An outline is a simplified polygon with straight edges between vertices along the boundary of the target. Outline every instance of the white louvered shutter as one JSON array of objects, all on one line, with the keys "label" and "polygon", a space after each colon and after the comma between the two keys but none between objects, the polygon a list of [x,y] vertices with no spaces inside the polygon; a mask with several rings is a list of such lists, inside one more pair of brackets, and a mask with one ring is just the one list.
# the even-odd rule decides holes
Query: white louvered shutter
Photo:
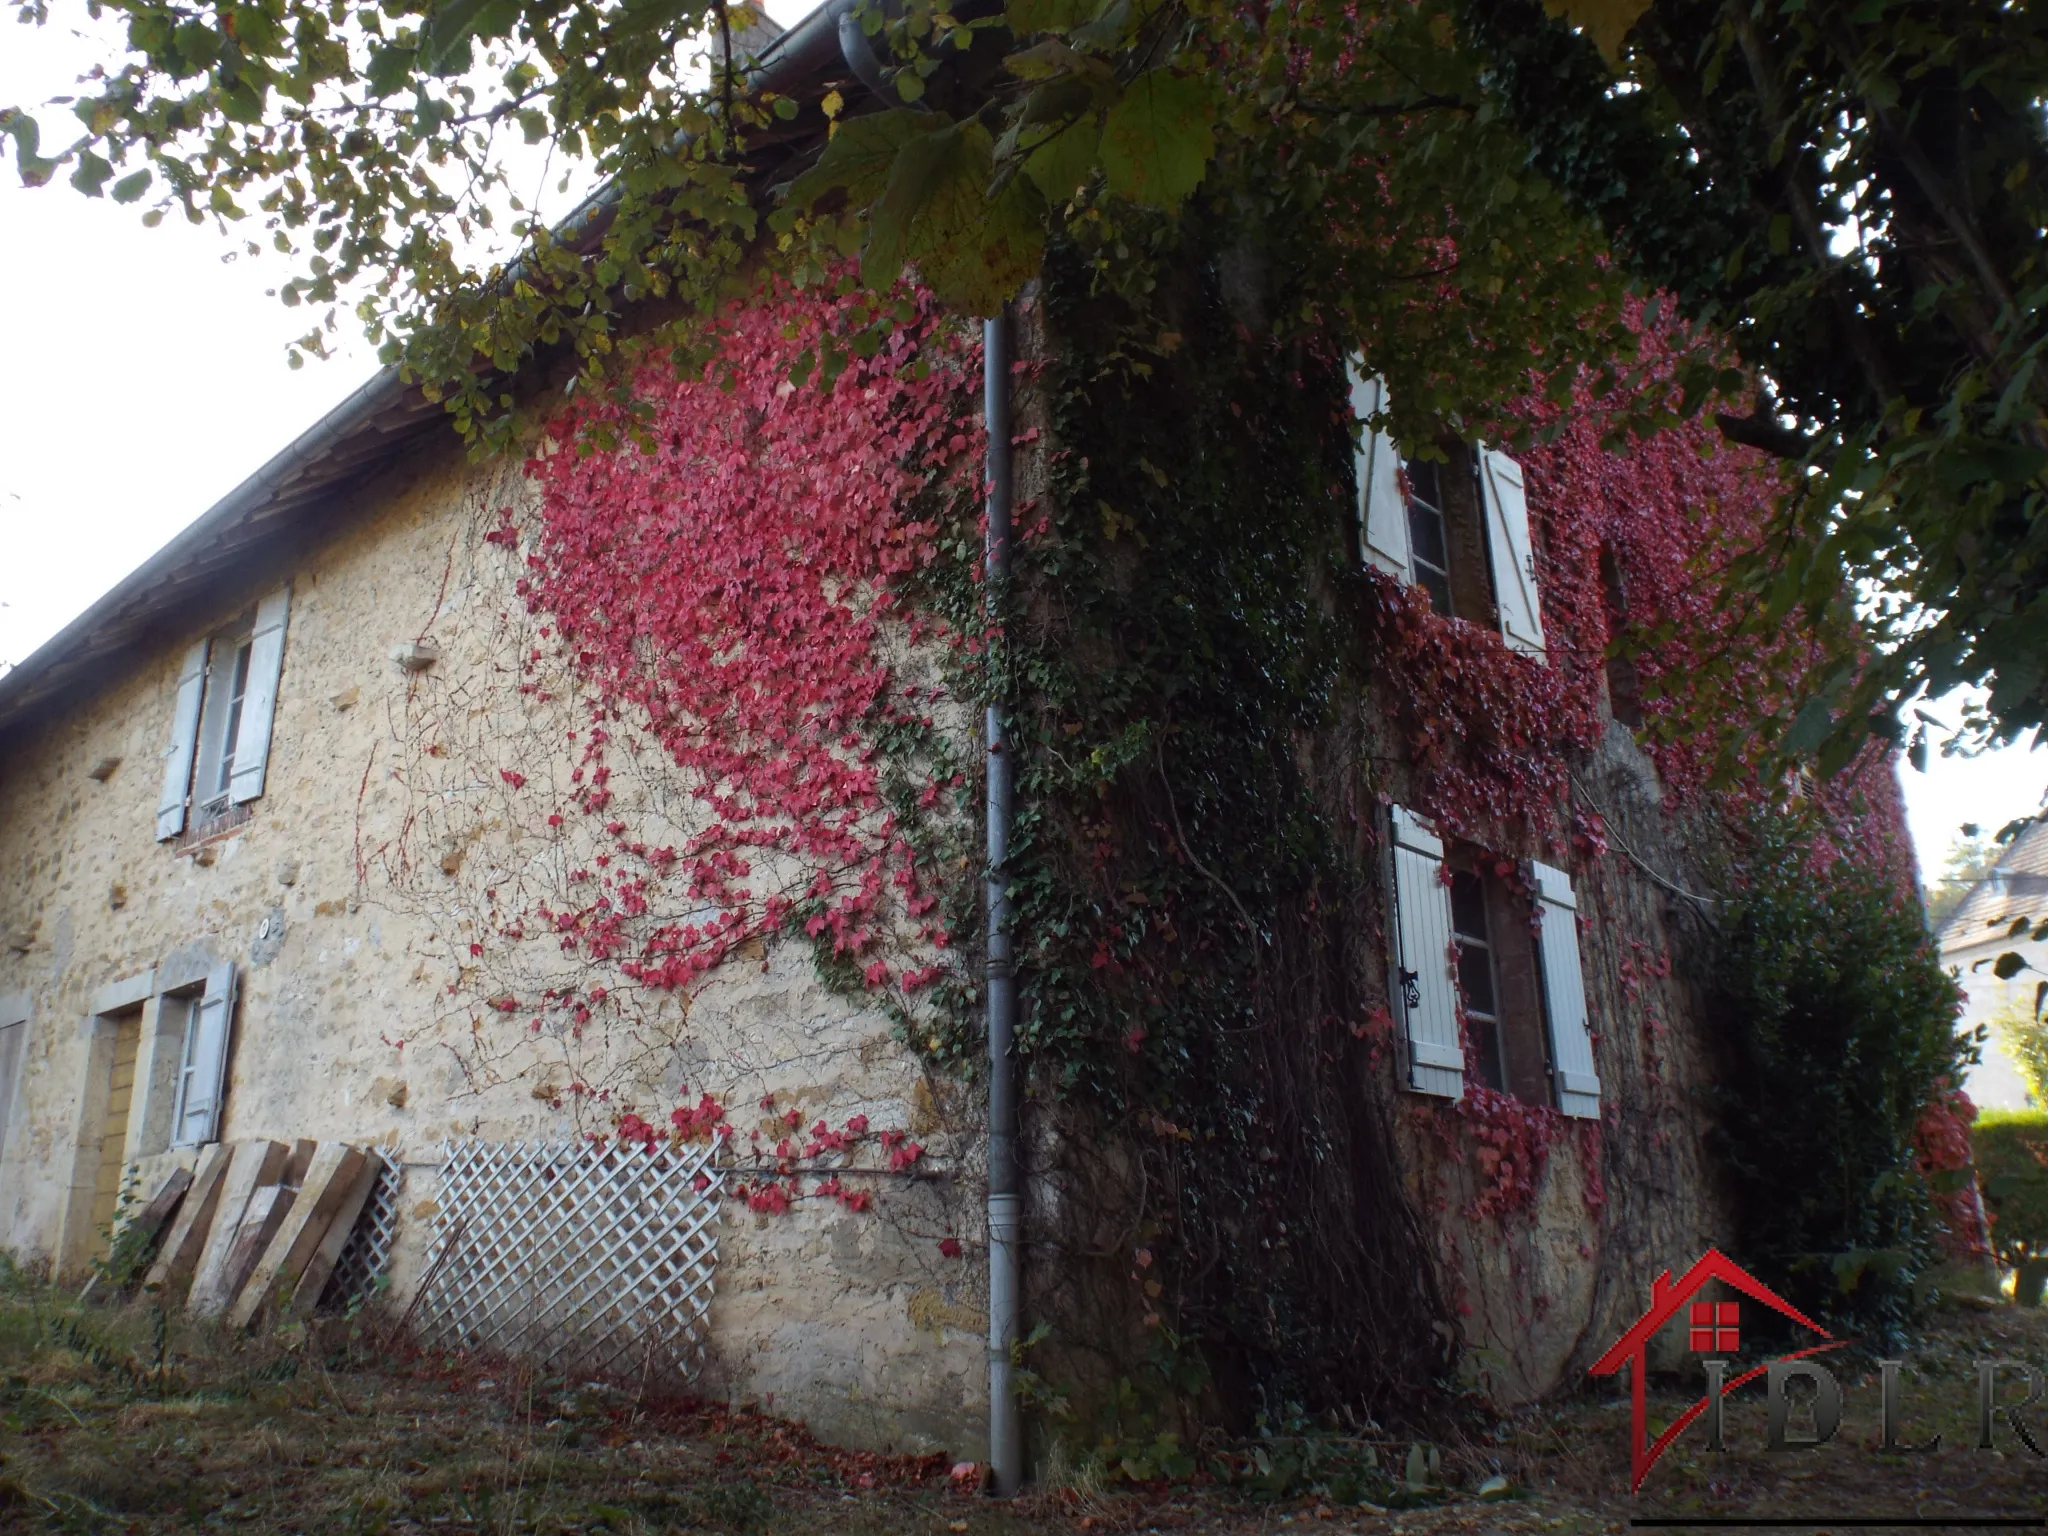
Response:
[{"label": "white louvered shutter", "polygon": [[[1356,454],[1362,544],[1367,560],[1405,583],[1411,580],[1410,541],[1406,502],[1400,487],[1398,447],[1386,433],[1365,427]],[[1385,385],[1378,377],[1363,377],[1357,357],[1346,360],[1354,418],[1363,422],[1385,407]]]},{"label": "white louvered shutter", "polygon": [[236,992],[236,974],[232,961],[222,961],[210,970],[203,995],[192,1009],[181,1068],[176,1126],[173,1143],[176,1147],[200,1146],[218,1140],[228,1052]]},{"label": "white louvered shutter", "polygon": [[164,754],[165,770],[156,823],[156,838],[161,841],[177,836],[184,829],[201,709],[209,647],[209,642],[201,639],[187,653],[179,674],[175,697],[171,738]]},{"label": "white louvered shutter", "polygon": [[1400,806],[1391,807],[1395,949],[1392,995],[1397,1019],[1404,1013],[1410,1086],[1420,1092],[1455,1099],[1462,1096],[1464,1062],[1458,1027],[1458,985],[1451,956],[1452,932],[1449,890],[1441,878],[1443,852],[1441,840],[1417,817]]},{"label": "white louvered shutter", "polygon": [[288,620],[290,592],[288,585],[263,598],[257,607],[241,715],[234,751],[230,803],[241,804],[257,798],[263,793]]},{"label": "white louvered shutter", "polygon": [[1563,871],[1532,860],[1527,866],[1530,882],[1536,893],[1540,923],[1538,948],[1545,1013],[1548,1026],[1559,1109],[1568,1116],[1585,1119],[1600,1118],[1600,1084],[1596,1074],[1577,932],[1575,899],[1569,877]]},{"label": "white louvered shutter", "polygon": [[1494,576],[1496,602],[1503,636],[1511,649],[1540,657],[1546,652],[1533,556],[1523,472],[1518,462],[1497,450],[1482,448],[1479,453],[1489,552]]}]

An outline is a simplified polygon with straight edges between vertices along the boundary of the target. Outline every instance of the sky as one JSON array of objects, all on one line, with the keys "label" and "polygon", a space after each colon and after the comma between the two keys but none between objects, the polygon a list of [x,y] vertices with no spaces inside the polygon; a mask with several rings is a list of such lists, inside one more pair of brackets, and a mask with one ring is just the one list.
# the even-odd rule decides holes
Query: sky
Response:
[{"label": "sky", "polygon": [[[237,257],[214,228],[171,222],[142,229],[137,210],[85,199],[64,185],[21,189],[9,162],[0,172],[0,480],[0,664],[18,662],[373,374],[375,361],[345,328],[330,360],[287,369],[285,345],[308,328],[309,316],[266,295],[284,273],[279,259]],[[1935,759],[1925,774],[1901,768],[1909,819],[1923,871],[1937,873],[1964,822],[1995,828],[2038,807],[2048,783],[2048,753],[2015,748],[1968,759]],[[63,91],[98,52],[89,40],[57,22],[31,32],[15,26],[0,53],[0,105],[37,103]],[[810,8],[809,0],[772,0],[766,9],[787,25]]]}]

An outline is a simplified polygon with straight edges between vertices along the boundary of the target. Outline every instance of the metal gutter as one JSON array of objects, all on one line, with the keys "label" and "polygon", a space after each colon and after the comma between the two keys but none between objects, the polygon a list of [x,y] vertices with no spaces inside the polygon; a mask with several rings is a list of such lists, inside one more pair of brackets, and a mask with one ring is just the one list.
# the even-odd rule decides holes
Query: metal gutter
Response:
[{"label": "metal gutter", "polygon": [[[1011,1351],[1021,1338],[1022,1181],[1017,1145],[1021,1121],[1014,1044],[1017,1003],[1014,945],[1007,862],[1014,809],[1015,775],[1003,698],[992,696],[985,709],[986,865],[984,876],[988,1074],[989,1395],[988,1420],[991,1492],[1003,1498],[1017,1493],[1023,1481],[1024,1443]],[[988,490],[985,542],[986,599],[992,632],[987,653],[997,687],[1005,689],[1001,627],[1007,620],[1012,569],[1012,469],[1009,342],[1006,314],[984,322],[984,400]]]}]

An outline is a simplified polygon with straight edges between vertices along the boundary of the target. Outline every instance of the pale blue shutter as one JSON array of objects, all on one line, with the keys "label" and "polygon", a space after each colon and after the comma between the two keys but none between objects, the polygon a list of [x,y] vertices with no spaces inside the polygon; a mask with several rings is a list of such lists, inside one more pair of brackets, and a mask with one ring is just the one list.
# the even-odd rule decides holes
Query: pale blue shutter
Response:
[{"label": "pale blue shutter", "polygon": [[233,962],[224,960],[211,967],[202,997],[193,1005],[187,1025],[185,1051],[181,1067],[174,1147],[202,1146],[218,1139],[230,1036],[236,993],[236,977]]},{"label": "pale blue shutter", "polygon": [[164,753],[165,769],[156,822],[156,836],[159,841],[175,837],[184,830],[210,643],[202,639],[189,650],[181,667],[175,695],[171,739]]},{"label": "pale blue shutter", "polygon": [[251,644],[249,667],[236,741],[232,743],[233,763],[229,801],[238,805],[262,796],[280,677],[290,598],[289,586],[268,595],[258,604]]},{"label": "pale blue shutter", "polygon": [[1572,1118],[1599,1119],[1601,1086],[1596,1072],[1577,933],[1575,896],[1568,876],[1562,871],[1533,860],[1526,867],[1536,895],[1539,921],[1539,961],[1559,1109]]},{"label": "pale blue shutter", "polygon": [[1403,1019],[1410,1086],[1417,1091],[1454,1099],[1462,1097],[1464,1060],[1458,1025],[1458,985],[1452,957],[1452,925],[1449,892],[1441,876],[1444,855],[1441,841],[1425,822],[1403,807],[1391,807],[1395,961],[1392,991],[1395,1018]]}]

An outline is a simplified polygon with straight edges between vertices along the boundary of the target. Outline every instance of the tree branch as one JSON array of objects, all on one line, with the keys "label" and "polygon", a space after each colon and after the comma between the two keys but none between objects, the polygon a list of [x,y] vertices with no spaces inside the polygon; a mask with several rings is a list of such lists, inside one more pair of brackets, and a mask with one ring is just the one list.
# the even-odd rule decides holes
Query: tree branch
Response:
[{"label": "tree branch", "polygon": [[1795,461],[1804,459],[1814,446],[1814,440],[1782,425],[1768,415],[1758,414],[1739,416],[1724,412],[1715,414],[1715,423],[1726,440],[1757,449],[1778,458]]}]

